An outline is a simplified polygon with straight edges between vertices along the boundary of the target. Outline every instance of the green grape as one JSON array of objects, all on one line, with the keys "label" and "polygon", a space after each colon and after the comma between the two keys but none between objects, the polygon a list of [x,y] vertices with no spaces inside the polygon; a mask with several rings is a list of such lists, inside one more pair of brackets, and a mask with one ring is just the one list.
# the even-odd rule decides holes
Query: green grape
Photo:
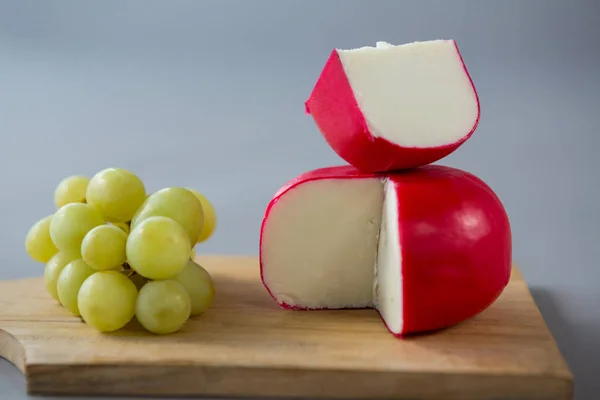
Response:
[{"label": "green grape", "polygon": [[133,270],[148,279],[167,279],[182,270],[189,258],[191,246],[187,235],[183,228],[175,221],[166,217],[150,217],[142,222],[131,231],[126,244],[126,253],[128,262]]},{"label": "green grape", "polygon": [[202,205],[203,213],[204,218],[203,225],[201,232],[197,240],[198,243],[206,241],[210,237],[211,237],[216,227],[217,220],[215,210],[213,206],[207,198],[203,195],[194,189],[188,188],[196,197]]},{"label": "green grape", "polygon": [[134,216],[131,222],[131,229],[133,229],[147,218],[155,216],[161,216],[171,218],[183,227],[189,236],[190,244],[195,245],[202,229],[203,223],[203,215],[202,206],[199,201],[193,193],[186,189],[177,187],[158,190],[148,197]]},{"label": "green grape", "polygon": [[118,168],[108,168],[97,173],[91,180],[88,185],[86,194],[87,202],[101,212],[109,221],[122,222],[130,221],[137,210],[144,201],[146,197],[145,187],[142,181],[134,174],[126,170]]},{"label": "green grape", "polygon": [[83,320],[95,329],[101,332],[111,332],[123,328],[135,315],[136,300],[138,292],[135,286],[128,277],[117,271],[111,270],[109,271],[100,271],[93,274],[84,281],[79,291],[77,300],[80,313]]},{"label": "green grape", "polygon": [[126,254],[125,249],[126,247],[127,235],[124,231],[117,227],[112,225],[100,225],[89,231],[85,236],[82,242],[81,249],[82,259],[91,267],[97,270],[108,270],[117,268],[126,262]]},{"label": "green grape", "polygon": [[192,247],[191,251],[190,252],[190,258],[191,260],[195,260],[196,256],[196,251],[195,247]]},{"label": "green grape", "polygon": [[105,224],[101,214],[88,204],[82,203],[70,203],[60,208],[54,215],[50,224],[50,235],[54,243],[59,250],[66,253],[70,253],[76,256],[75,258],[81,258],[81,246],[83,239],[88,232],[95,227]]},{"label": "green grape", "polygon": [[44,271],[44,279],[46,288],[48,292],[55,300],[60,301],[58,296],[57,289],[57,282],[60,274],[64,267],[76,258],[71,255],[67,253],[59,252],[52,257],[46,265]]},{"label": "green grape", "polygon": [[26,236],[25,241],[25,245],[26,251],[33,260],[43,263],[47,263],[58,251],[58,249],[53,242],[50,235],[50,224],[53,216],[48,216],[38,221],[31,227]]},{"label": "green grape", "polygon": [[58,299],[63,306],[76,316],[80,315],[77,301],[78,293],[84,281],[96,271],[80,259],[72,261],[63,268],[59,275],[56,286],[57,288]]},{"label": "green grape", "polygon": [[184,287],[190,298],[191,302],[191,316],[199,315],[203,313],[209,308],[213,301],[215,294],[215,290],[213,281],[210,275],[204,268],[193,261],[189,260],[183,270],[181,271],[171,279],[179,283]]},{"label": "green grape", "polygon": [[146,283],[142,288],[139,293],[136,304],[136,310],[135,314],[138,321],[144,328],[153,333],[160,334],[167,334],[176,332],[183,326],[190,316],[191,308],[191,304],[189,296],[183,286],[177,282],[170,280],[160,280]]},{"label": "green grape", "polygon": [[76,176],[71,176],[64,179],[60,182],[55,190],[54,197],[55,204],[58,209],[65,205],[71,203],[86,203],[86,194],[89,178],[75,175]]}]

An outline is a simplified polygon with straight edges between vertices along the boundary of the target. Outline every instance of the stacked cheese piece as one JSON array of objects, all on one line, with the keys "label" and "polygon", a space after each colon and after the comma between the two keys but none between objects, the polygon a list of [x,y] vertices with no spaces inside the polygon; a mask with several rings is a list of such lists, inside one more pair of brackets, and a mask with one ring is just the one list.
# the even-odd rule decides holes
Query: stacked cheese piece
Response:
[{"label": "stacked cheese piece", "polygon": [[511,235],[509,221],[502,204],[490,187],[474,175],[454,168],[431,164],[452,153],[473,134],[478,124],[480,107],[477,94],[455,42],[451,40],[437,40],[396,46],[381,42],[374,47],[333,51],[305,105],[327,142],[349,165],[317,169],[301,175],[280,189],[268,206],[262,225],[260,243],[261,272],[264,285],[276,302],[287,309],[311,309],[376,308],[391,333],[397,336],[449,327],[477,315],[495,301],[508,283],[511,270]]}]

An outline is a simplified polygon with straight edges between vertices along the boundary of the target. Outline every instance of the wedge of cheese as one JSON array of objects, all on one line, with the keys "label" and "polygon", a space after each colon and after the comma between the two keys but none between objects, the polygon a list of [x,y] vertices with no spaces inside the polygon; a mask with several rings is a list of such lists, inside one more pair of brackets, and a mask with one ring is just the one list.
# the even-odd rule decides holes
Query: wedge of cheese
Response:
[{"label": "wedge of cheese", "polygon": [[307,112],[312,116],[321,133],[329,144],[345,161],[365,172],[382,172],[423,166],[434,162],[452,153],[473,134],[479,122],[480,107],[477,93],[454,40],[434,40],[395,46],[381,41],[376,46],[345,50],[336,49],[331,53],[309,98],[305,103]]}]

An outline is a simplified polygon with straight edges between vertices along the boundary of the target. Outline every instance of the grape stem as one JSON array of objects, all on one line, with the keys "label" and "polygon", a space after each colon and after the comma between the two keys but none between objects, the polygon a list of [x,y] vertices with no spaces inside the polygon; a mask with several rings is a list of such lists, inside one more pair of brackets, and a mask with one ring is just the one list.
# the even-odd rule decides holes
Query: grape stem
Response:
[{"label": "grape stem", "polygon": [[128,277],[130,277],[137,274],[136,271],[133,270],[127,262],[122,265],[122,273],[123,273]]}]

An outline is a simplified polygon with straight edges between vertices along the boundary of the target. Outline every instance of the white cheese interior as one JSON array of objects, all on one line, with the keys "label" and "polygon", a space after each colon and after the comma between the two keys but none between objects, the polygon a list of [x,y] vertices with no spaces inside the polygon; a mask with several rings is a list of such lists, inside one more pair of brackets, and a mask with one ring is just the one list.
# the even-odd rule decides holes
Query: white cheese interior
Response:
[{"label": "white cheese interior", "polygon": [[385,185],[385,194],[382,215],[382,221],[380,231],[380,237],[378,245],[378,253],[374,283],[376,289],[374,293],[374,304],[391,331],[395,333],[401,332],[403,324],[402,303],[402,288],[400,234],[398,219],[398,198],[393,184],[388,181]]},{"label": "white cheese interior", "polygon": [[401,252],[398,219],[398,199],[394,184],[388,181],[372,178],[368,179],[328,179],[304,183],[280,198],[269,214],[263,235],[263,272],[266,284],[277,299],[289,305],[310,309],[321,308],[377,308],[391,331],[397,333],[401,332],[403,324],[402,299]]},{"label": "white cheese interior", "polygon": [[348,50],[337,50],[349,82],[372,135],[406,147],[435,147],[456,142],[471,131],[477,118],[478,112],[476,96],[453,41],[441,40],[435,40],[400,45],[378,42],[374,48],[369,46]]},{"label": "white cheese interior", "polygon": [[360,308],[373,306],[373,272],[376,260],[378,236],[381,221],[383,197],[383,184],[380,179],[366,178],[362,179],[326,179],[309,182],[298,186],[279,199],[270,211],[263,235],[262,257],[265,282],[275,297],[289,305],[307,308]]}]

